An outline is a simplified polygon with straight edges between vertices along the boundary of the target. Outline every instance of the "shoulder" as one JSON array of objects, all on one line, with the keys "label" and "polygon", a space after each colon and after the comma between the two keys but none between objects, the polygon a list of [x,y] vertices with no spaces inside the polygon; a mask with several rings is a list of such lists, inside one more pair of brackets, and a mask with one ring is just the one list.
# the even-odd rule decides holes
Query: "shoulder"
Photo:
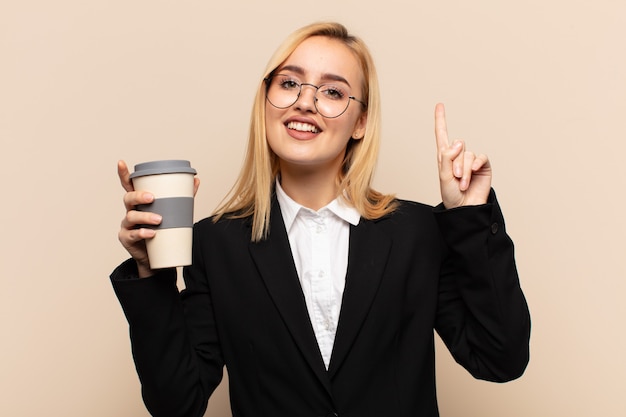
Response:
[{"label": "shoulder", "polygon": [[433,211],[434,207],[430,205],[414,201],[401,199],[395,199],[395,208],[392,212],[380,219],[381,220],[408,221],[416,221],[428,219],[433,217]]},{"label": "shoulder", "polygon": [[395,199],[395,209],[390,213],[378,219],[373,221],[382,227],[389,228],[400,234],[418,232],[432,232],[436,230],[436,223],[433,211],[433,206],[419,202],[401,199]]},{"label": "shoulder", "polygon": [[203,240],[207,239],[214,240],[239,240],[243,238],[249,242],[251,234],[251,219],[248,217],[233,217],[225,215],[220,217],[213,216],[207,217],[194,224],[194,235]]},{"label": "shoulder", "polygon": [[396,199],[397,205],[397,211],[406,212],[404,213],[413,212],[425,213],[426,212],[431,213],[434,207],[430,205],[423,203],[415,201],[400,199]]},{"label": "shoulder", "polygon": [[357,236],[361,234],[374,236],[378,239],[390,239],[396,248],[403,248],[399,252],[415,253],[415,248],[421,248],[424,254],[430,254],[437,257],[443,247],[440,231],[433,210],[433,206],[415,201],[395,199],[395,208],[392,212],[377,220],[366,220],[362,218],[360,225],[356,227],[361,228]]}]

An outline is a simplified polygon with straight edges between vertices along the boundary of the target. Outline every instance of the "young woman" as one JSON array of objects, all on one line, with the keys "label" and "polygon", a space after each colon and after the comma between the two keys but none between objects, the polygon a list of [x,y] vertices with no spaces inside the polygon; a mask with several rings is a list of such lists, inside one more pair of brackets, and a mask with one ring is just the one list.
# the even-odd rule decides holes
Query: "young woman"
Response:
[{"label": "young woman", "polygon": [[443,203],[436,207],[400,200],[370,188],[379,142],[379,94],[375,67],[365,44],[337,23],[308,25],[290,36],[271,59],[258,88],[251,121],[248,151],[242,172],[229,197],[213,216],[195,224],[193,264],[183,270],[187,289],[178,294],[175,270],[150,270],[144,241],[155,232],[135,225],[160,223],[158,216],[132,209],[153,200],[151,194],[134,192],[124,161],[118,167],[127,212],[118,237],[132,257],[112,272],[112,282],[130,325],[133,354],[147,407],[154,416],[202,416],[211,393],[220,382],[224,365],[228,369],[233,417],[438,416],[434,364],[434,329],[438,332],[456,360],[477,378],[501,382],[519,377],[527,365],[530,322],[527,306],[519,285],[513,251],[491,183],[489,158],[467,151],[462,141],[448,142],[443,105],[435,106],[435,131]]}]

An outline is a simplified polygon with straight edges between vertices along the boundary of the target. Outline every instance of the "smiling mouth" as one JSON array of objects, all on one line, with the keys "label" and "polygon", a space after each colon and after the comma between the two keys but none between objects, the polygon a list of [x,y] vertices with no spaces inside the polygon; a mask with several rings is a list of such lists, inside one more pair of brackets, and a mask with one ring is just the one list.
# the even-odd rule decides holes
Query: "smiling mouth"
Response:
[{"label": "smiling mouth", "polygon": [[320,129],[316,126],[307,123],[297,122],[292,122],[294,121],[287,123],[287,128],[290,129],[298,131],[305,132],[319,133]]}]

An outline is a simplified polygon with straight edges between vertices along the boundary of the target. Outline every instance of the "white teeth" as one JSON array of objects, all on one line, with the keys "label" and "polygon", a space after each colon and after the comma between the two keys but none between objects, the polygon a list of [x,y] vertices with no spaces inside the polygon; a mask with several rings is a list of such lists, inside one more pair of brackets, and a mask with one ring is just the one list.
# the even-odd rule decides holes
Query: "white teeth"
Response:
[{"label": "white teeth", "polygon": [[315,126],[310,124],[297,122],[289,122],[287,126],[290,129],[307,132],[318,133],[319,129]]}]

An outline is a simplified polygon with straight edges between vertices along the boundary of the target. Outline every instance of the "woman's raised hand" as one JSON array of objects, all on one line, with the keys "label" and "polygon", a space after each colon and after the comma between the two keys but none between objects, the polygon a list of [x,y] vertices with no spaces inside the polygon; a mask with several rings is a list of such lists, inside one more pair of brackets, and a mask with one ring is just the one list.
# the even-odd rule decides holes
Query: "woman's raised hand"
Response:
[{"label": "woman's raised hand", "polygon": [[440,103],[435,106],[435,135],[436,141],[441,194],[444,206],[448,209],[461,206],[486,204],[491,188],[492,171],[488,157],[483,154],[477,155],[465,149],[465,143],[461,140],[456,140],[450,144],[448,137],[444,105]]}]

